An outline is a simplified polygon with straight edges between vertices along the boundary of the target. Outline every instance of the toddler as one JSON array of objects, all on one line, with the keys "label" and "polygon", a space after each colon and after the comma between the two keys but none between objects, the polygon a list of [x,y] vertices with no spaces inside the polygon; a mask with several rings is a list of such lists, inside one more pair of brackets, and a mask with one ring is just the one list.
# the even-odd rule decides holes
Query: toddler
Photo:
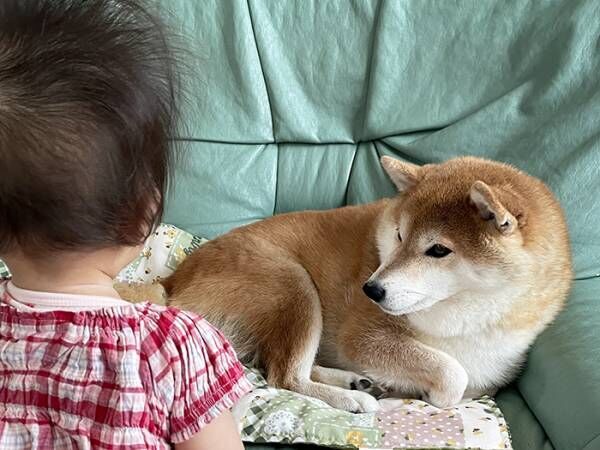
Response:
[{"label": "toddler", "polygon": [[243,449],[230,408],[250,387],[231,347],[220,332],[195,314],[147,303],[131,304],[121,299],[113,287],[113,277],[136,256],[161,216],[172,157],[168,139],[174,125],[176,93],[172,60],[161,23],[137,0],[0,0],[0,255],[11,269],[13,280],[0,282],[0,449],[172,449]]}]

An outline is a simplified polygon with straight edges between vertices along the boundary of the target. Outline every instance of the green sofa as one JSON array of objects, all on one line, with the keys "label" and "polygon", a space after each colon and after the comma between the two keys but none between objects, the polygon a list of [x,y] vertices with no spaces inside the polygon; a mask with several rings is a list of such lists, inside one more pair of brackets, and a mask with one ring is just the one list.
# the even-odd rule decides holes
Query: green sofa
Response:
[{"label": "green sofa", "polygon": [[[187,99],[183,109],[184,121],[177,136],[183,156],[176,171],[164,221],[209,238],[273,214],[306,209],[325,209],[366,202],[395,193],[379,166],[378,157],[387,153],[417,163],[435,162],[466,153],[510,162],[547,181],[563,203],[570,225],[576,278],[567,309],[537,341],[520,378],[496,397],[510,425],[515,450],[600,450],[600,1],[472,1],[404,0],[373,1],[297,0],[163,0],[173,24],[186,37]],[[273,447],[247,446],[256,450]]]}]

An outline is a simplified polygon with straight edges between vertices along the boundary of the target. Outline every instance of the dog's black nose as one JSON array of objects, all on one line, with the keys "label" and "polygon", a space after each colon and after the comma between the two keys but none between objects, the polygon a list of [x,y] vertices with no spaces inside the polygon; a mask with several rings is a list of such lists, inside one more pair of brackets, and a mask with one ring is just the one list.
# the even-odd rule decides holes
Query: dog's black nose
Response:
[{"label": "dog's black nose", "polygon": [[376,302],[379,302],[384,299],[385,295],[385,289],[381,285],[373,281],[369,281],[363,285],[363,290],[367,296]]}]

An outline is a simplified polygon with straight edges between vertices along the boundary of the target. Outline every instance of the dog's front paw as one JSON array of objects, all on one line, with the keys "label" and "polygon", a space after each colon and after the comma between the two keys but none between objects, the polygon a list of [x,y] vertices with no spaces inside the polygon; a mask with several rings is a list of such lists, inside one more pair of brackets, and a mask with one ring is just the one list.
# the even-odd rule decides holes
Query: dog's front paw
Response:
[{"label": "dog's front paw", "polygon": [[351,390],[356,390],[368,392],[369,389],[372,388],[373,384],[372,380],[369,379],[364,377],[357,377],[357,379],[355,379],[349,382],[349,386]]},{"label": "dog's front paw", "polygon": [[350,389],[365,392],[378,399],[386,392],[385,387],[378,385],[368,378],[362,376],[350,382]]},{"label": "dog's front paw", "polygon": [[451,407],[457,405],[462,399],[468,384],[468,374],[459,362],[452,358],[449,358],[440,374],[438,382],[424,394],[423,399],[434,406],[441,408]]},{"label": "dog's front paw", "polygon": [[340,408],[351,412],[358,413],[363,413],[374,412],[380,409],[380,406],[377,400],[371,395],[365,392],[357,391],[350,391],[342,401],[343,406]]}]

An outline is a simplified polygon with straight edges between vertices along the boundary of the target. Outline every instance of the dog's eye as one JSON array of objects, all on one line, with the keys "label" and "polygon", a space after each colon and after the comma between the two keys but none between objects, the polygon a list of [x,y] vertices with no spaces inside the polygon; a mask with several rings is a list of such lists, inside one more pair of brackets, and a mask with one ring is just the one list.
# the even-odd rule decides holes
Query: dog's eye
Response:
[{"label": "dog's eye", "polygon": [[440,244],[435,244],[428,249],[425,254],[432,257],[437,258],[442,258],[452,253],[452,250]]},{"label": "dog's eye", "polygon": [[399,231],[397,233],[398,240],[401,242],[402,242],[402,237]]}]

